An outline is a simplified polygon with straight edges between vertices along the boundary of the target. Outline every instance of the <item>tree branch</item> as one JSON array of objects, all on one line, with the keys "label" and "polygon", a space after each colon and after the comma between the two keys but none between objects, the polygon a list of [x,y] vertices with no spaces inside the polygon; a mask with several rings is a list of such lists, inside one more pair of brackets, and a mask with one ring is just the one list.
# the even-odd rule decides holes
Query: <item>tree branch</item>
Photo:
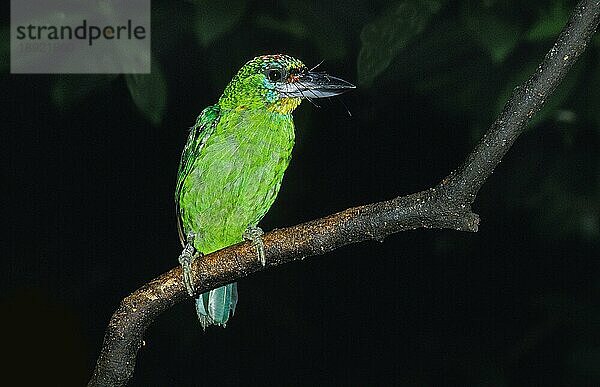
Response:
[{"label": "tree branch", "polygon": [[[288,228],[275,230],[263,235],[267,264],[263,269],[256,257],[256,252],[250,243],[241,243],[207,255],[193,263],[193,281],[198,294],[240,279],[254,272],[310,256],[323,254],[345,245],[372,239],[380,240],[391,233],[418,228],[444,228],[476,232],[480,218],[470,210],[480,188],[537,111],[549,97],[590,41],[600,21],[600,1],[582,0],[576,7],[570,19],[553,46],[531,78],[515,90],[501,113],[461,167],[436,186],[425,191],[381,202],[348,209],[332,215]],[[157,316],[175,304],[188,298],[179,266],[146,284],[124,299],[110,320],[95,370],[88,386],[124,386],[133,374],[137,352],[141,345],[144,332]]]}]

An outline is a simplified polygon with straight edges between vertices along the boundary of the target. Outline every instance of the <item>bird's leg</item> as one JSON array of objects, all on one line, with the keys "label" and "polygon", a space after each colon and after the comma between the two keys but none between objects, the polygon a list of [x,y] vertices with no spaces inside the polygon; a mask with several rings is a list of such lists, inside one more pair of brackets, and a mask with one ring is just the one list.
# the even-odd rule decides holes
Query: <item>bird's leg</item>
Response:
[{"label": "bird's leg", "polygon": [[194,297],[195,290],[191,278],[191,263],[196,259],[202,255],[202,253],[198,252],[194,247],[195,234],[191,232],[187,234],[186,244],[183,250],[178,259],[180,264],[182,267],[183,280],[187,291],[190,296]]},{"label": "bird's leg", "polygon": [[243,234],[243,238],[248,241],[251,241],[255,247],[257,251],[258,258],[260,263],[264,266],[266,265],[266,260],[264,248],[264,244],[262,238],[264,234],[263,230],[257,226],[248,226],[248,227]]}]

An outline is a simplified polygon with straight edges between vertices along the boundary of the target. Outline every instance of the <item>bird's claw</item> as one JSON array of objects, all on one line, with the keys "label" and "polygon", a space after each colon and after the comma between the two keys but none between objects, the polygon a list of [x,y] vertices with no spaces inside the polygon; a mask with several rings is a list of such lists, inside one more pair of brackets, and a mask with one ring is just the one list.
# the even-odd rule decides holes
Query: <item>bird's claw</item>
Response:
[{"label": "bird's claw", "polygon": [[195,293],[195,289],[192,282],[191,267],[192,262],[202,254],[196,250],[193,245],[194,241],[194,234],[190,233],[187,237],[187,241],[185,246],[183,250],[178,259],[179,262],[182,267],[182,273],[184,284],[189,295],[193,297]]},{"label": "bird's claw", "polygon": [[250,226],[244,231],[243,238],[248,241],[251,241],[256,248],[259,262],[264,266],[266,265],[266,260],[263,240],[261,239],[264,234],[263,230],[257,226]]}]

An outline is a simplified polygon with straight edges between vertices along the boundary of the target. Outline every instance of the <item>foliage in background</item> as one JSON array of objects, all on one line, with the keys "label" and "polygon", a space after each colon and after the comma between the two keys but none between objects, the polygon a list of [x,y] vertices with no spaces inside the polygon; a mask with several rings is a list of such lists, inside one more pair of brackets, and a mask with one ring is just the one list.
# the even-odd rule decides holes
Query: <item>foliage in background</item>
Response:
[{"label": "foliage in background", "polygon": [[[50,100],[62,111],[68,112],[92,93],[108,93],[107,86],[124,81],[132,103],[151,125],[162,125],[169,103],[169,75],[160,62],[177,61],[181,50],[199,50],[206,63],[198,64],[203,75],[211,78],[215,89],[220,89],[242,63],[257,54],[246,44],[251,34],[267,42],[264,52],[290,50],[277,44],[279,35],[306,48],[302,51],[293,50],[289,53],[303,57],[307,54],[330,63],[352,60],[356,63],[356,79],[361,93],[376,93],[381,87],[400,87],[430,98],[440,111],[452,117],[466,117],[470,124],[469,136],[472,142],[477,141],[494,116],[500,111],[513,89],[532,73],[549,46],[564,26],[574,2],[563,0],[520,2],[503,2],[492,0],[448,2],[442,0],[377,2],[376,8],[357,0],[347,1],[342,8],[337,3],[323,2],[308,4],[299,0],[283,0],[276,6],[245,0],[217,4],[203,0],[187,0],[174,10],[168,2],[155,2],[153,10],[153,57],[151,74],[103,75],[71,75],[54,77],[49,92]],[[600,130],[600,38],[596,37],[594,47],[589,50],[532,122],[531,128],[544,123],[558,127],[564,134],[564,146],[568,148],[575,130]],[[576,207],[581,226],[574,227],[586,235],[600,235],[598,199],[600,192],[600,183],[586,185],[577,196],[561,191],[570,185],[555,180],[567,166],[559,164],[540,186],[563,199],[544,203],[557,212]],[[8,70],[8,39],[2,39],[2,69]],[[0,30],[2,36],[8,36],[8,27]],[[195,65],[182,62],[182,69]],[[180,47],[194,42],[194,47]],[[200,74],[184,74],[186,78]]]},{"label": "foliage in background", "polygon": [[[192,0],[176,2],[154,0],[152,18],[153,54],[152,73],[147,75],[86,75],[49,76],[44,91],[62,115],[83,108],[89,96],[101,94],[108,99],[114,90],[129,94],[132,108],[151,125],[170,131],[169,118],[178,104],[174,96],[198,100],[197,113],[214,99],[239,66],[256,54],[283,50],[306,60],[309,66],[325,60],[324,68],[345,64],[356,74],[339,74],[360,84],[356,94],[360,99],[351,107],[353,115],[368,125],[374,121],[373,115],[386,118],[398,100],[374,107],[372,101],[398,90],[405,90],[409,96],[428,101],[428,107],[451,120],[467,122],[465,129],[455,134],[462,142],[474,144],[500,110],[514,88],[531,74],[564,25],[575,2],[563,0],[504,1],[490,0],[472,1],[414,0],[386,1],[307,2],[299,0],[282,0],[275,4],[246,0],[223,2]],[[505,173],[511,184],[491,183],[485,187],[501,189],[496,205],[518,210],[523,214],[535,213],[532,227],[550,240],[569,239],[581,242],[600,239],[600,89],[600,34],[531,124],[533,138],[527,145],[528,153],[519,163],[520,168]],[[575,297],[550,294],[536,300],[543,312],[560,319],[560,324],[583,327],[564,359],[582,380],[600,382],[597,365],[600,358],[597,329],[590,328],[591,323],[600,321],[598,307]],[[8,71],[8,30],[6,26],[0,30],[1,71]],[[496,364],[484,364],[481,369],[485,379],[507,384]],[[402,123],[395,121],[388,123],[402,129]],[[444,128],[423,128],[432,132]]]},{"label": "foliage in background", "polygon": [[[188,0],[182,4],[183,11],[174,16],[167,3],[157,2],[153,15],[154,29],[167,28],[174,31],[155,31],[155,36],[167,36],[159,42],[154,39],[153,48],[160,61],[171,45],[187,36],[192,36],[197,45],[196,50],[203,50],[206,56],[222,57],[224,50],[228,61],[221,65],[229,70],[217,80],[229,79],[231,71],[249,58],[240,54],[233,37],[245,31],[254,33],[281,34],[313,47],[317,56],[326,61],[346,61],[355,56],[358,84],[365,90],[377,88],[379,82],[396,82],[425,95],[436,94],[439,107],[451,114],[468,114],[473,122],[473,139],[477,138],[490,119],[501,107],[513,88],[527,77],[566,21],[573,3],[565,0],[539,1],[520,3],[491,1],[465,1],[450,3],[440,0],[383,2],[373,9],[351,0],[342,7],[327,3],[306,4],[297,0],[282,1],[276,8],[245,0],[216,4],[203,0]],[[153,59],[152,76],[124,76],[132,101],[152,124],[159,125],[169,102],[167,95],[168,84],[159,63]],[[571,76],[535,120],[535,125],[550,119],[560,120],[556,113],[575,90],[598,90],[600,85],[597,68],[598,48],[587,53],[587,64],[579,67],[576,75]],[[84,84],[82,89],[58,76],[51,90],[52,100],[62,109],[69,108],[94,89],[106,87],[109,76],[77,77]],[[600,123],[600,114],[592,103],[572,112],[578,118],[592,119],[596,124]],[[8,69],[8,44],[0,46],[5,55],[2,69]],[[588,84],[579,74],[596,74]],[[0,30],[2,36],[8,36],[8,28]]]},{"label": "foliage in background", "polygon": [[388,8],[374,21],[364,26],[360,34],[361,44],[361,49],[359,53],[357,66],[359,83],[368,87],[376,77],[383,72],[410,41],[413,37],[421,33],[425,28],[433,15],[439,11],[441,7],[440,1],[401,1]]}]

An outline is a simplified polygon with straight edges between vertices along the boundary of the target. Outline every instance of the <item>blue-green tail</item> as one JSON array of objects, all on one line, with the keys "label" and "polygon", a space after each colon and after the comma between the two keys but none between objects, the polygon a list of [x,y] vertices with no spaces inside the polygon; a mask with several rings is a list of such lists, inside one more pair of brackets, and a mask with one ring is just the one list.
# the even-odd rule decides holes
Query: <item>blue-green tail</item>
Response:
[{"label": "blue-green tail", "polygon": [[204,329],[208,326],[213,325],[217,325],[225,327],[231,313],[233,316],[237,302],[237,283],[232,283],[200,295],[196,300],[196,310],[201,325]]}]

